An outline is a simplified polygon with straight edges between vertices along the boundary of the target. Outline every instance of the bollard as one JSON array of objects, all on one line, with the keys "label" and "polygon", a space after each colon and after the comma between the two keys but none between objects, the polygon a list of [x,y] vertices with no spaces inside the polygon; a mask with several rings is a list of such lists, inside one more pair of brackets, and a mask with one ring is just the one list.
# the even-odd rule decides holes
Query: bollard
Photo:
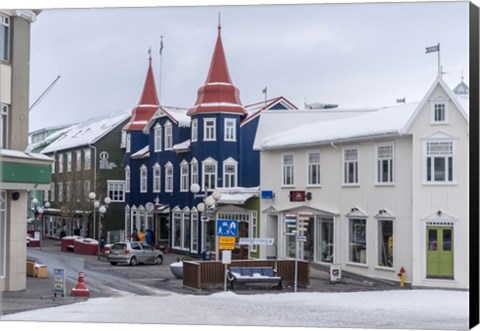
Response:
[{"label": "bollard", "polygon": [[401,267],[401,268],[398,274],[397,274],[400,278],[400,287],[402,288],[404,287],[405,279],[405,271],[404,267]]},{"label": "bollard", "polygon": [[85,277],[84,272],[79,272],[78,283],[76,287],[72,289],[71,294],[71,296],[84,297],[88,297],[89,295],[89,289],[85,287],[84,280]]}]

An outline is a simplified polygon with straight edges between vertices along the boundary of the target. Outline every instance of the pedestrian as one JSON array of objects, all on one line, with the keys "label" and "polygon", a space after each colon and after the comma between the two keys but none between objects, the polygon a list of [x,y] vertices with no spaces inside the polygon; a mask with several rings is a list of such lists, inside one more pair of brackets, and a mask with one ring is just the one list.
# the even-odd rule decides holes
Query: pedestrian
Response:
[{"label": "pedestrian", "polygon": [[138,233],[136,228],[135,228],[132,234],[132,241],[139,241],[139,238]]},{"label": "pedestrian", "polygon": [[145,239],[148,244],[152,246],[154,245],[153,235],[153,231],[149,229],[147,229],[145,233]]},{"label": "pedestrian", "polygon": [[139,234],[138,232],[138,241],[143,242],[141,243],[145,242],[145,233],[143,227],[140,230]]}]

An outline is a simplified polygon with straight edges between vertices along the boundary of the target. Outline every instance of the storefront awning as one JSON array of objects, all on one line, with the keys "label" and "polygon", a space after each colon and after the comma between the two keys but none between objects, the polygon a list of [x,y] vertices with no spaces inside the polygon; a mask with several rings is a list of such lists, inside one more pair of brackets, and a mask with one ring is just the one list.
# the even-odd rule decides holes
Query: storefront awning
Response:
[{"label": "storefront awning", "polygon": [[241,205],[251,198],[258,195],[251,193],[222,193],[221,197],[218,201],[219,204],[236,204]]}]

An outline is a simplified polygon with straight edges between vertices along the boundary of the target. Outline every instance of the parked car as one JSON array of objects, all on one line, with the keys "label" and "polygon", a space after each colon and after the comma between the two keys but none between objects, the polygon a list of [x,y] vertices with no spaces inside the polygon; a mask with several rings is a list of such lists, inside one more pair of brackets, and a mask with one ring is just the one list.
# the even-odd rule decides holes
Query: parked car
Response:
[{"label": "parked car", "polygon": [[163,264],[163,251],[156,249],[147,243],[135,242],[118,242],[111,245],[109,254],[107,256],[108,260],[112,265],[123,264],[128,264],[132,266],[139,264]]}]

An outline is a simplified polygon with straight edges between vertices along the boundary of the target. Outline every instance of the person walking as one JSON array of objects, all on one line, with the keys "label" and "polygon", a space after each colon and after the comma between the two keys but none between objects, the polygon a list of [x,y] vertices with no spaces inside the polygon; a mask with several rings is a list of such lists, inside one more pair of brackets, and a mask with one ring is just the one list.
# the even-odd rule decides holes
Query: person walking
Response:
[{"label": "person walking", "polygon": [[142,227],[139,232],[138,235],[138,240],[143,243],[144,241],[145,243],[145,233],[143,227]]}]

